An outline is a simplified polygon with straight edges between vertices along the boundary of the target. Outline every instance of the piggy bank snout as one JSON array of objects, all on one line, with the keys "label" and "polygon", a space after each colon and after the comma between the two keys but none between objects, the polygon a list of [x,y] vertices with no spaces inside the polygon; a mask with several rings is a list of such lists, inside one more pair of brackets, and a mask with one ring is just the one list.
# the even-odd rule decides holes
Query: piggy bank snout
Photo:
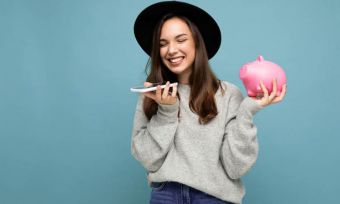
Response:
[{"label": "piggy bank snout", "polygon": [[243,66],[240,70],[240,77],[242,80],[246,78],[247,74],[247,70],[248,70],[247,66]]}]

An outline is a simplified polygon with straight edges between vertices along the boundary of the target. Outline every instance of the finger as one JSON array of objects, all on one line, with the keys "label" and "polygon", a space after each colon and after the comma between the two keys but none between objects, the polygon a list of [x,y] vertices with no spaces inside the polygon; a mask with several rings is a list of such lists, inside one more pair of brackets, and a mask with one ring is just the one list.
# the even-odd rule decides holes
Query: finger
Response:
[{"label": "finger", "polygon": [[163,91],[162,98],[164,99],[168,97],[169,88],[169,84],[170,84],[168,80],[166,84],[166,85]]},{"label": "finger", "polygon": [[262,80],[261,79],[260,84],[261,88],[263,92],[265,98],[268,98],[268,91],[264,84]]},{"label": "finger", "polygon": [[286,85],[285,83],[282,87],[282,91],[279,97],[276,97],[273,102],[274,103],[276,103],[282,101],[286,94],[286,89],[287,91],[286,86]]},{"label": "finger", "polygon": [[162,86],[158,85],[156,91],[156,100],[160,102],[162,100],[161,91],[161,87]]},{"label": "finger", "polygon": [[172,88],[172,92],[171,96],[174,97],[176,97],[177,93],[177,85],[174,85]]},{"label": "finger", "polygon": [[144,87],[148,87],[152,86],[152,83],[148,82],[144,82]]},{"label": "finger", "polygon": [[263,97],[259,100],[261,101],[259,101],[262,106],[267,106],[269,104],[269,100],[268,91],[264,84],[262,80],[261,79],[260,84],[261,88],[263,92]]},{"label": "finger", "polygon": [[273,84],[272,91],[269,97],[269,100],[270,102],[274,100],[273,99],[276,97],[277,91],[277,80],[275,77],[273,80]]}]

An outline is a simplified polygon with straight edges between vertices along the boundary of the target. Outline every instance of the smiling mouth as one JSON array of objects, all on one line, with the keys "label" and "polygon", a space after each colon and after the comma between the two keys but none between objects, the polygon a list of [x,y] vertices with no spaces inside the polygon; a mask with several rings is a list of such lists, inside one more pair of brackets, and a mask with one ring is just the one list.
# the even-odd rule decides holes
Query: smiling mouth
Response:
[{"label": "smiling mouth", "polygon": [[180,56],[182,57],[177,57],[169,58],[168,61],[173,65],[178,65],[184,60],[184,56]]}]

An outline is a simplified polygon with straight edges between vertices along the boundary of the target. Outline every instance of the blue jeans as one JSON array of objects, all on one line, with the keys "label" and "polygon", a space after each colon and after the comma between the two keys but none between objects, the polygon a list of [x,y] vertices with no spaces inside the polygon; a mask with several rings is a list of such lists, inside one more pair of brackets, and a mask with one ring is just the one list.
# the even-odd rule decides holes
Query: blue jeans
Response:
[{"label": "blue jeans", "polygon": [[163,182],[159,183],[151,183],[152,190],[151,195],[150,204],[233,204],[229,202],[224,201],[212,196],[198,190],[177,182]]}]

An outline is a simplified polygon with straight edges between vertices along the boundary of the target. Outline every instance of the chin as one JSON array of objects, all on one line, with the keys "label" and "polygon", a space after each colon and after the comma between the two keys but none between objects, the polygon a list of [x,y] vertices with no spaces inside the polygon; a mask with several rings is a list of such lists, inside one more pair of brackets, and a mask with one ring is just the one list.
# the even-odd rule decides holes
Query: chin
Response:
[{"label": "chin", "polygon": [[170,68],[170,71],[178,75],[179,74],[183,73],[184,71],[184,69],[180,68]]},{"label": "chin", "polygon": [[177,74],[180,73],[181,73],[185,71],[187,66],[185,65],[178,66],[174,67],[170,65],[167,65],[168,69],[173,72]]}]

